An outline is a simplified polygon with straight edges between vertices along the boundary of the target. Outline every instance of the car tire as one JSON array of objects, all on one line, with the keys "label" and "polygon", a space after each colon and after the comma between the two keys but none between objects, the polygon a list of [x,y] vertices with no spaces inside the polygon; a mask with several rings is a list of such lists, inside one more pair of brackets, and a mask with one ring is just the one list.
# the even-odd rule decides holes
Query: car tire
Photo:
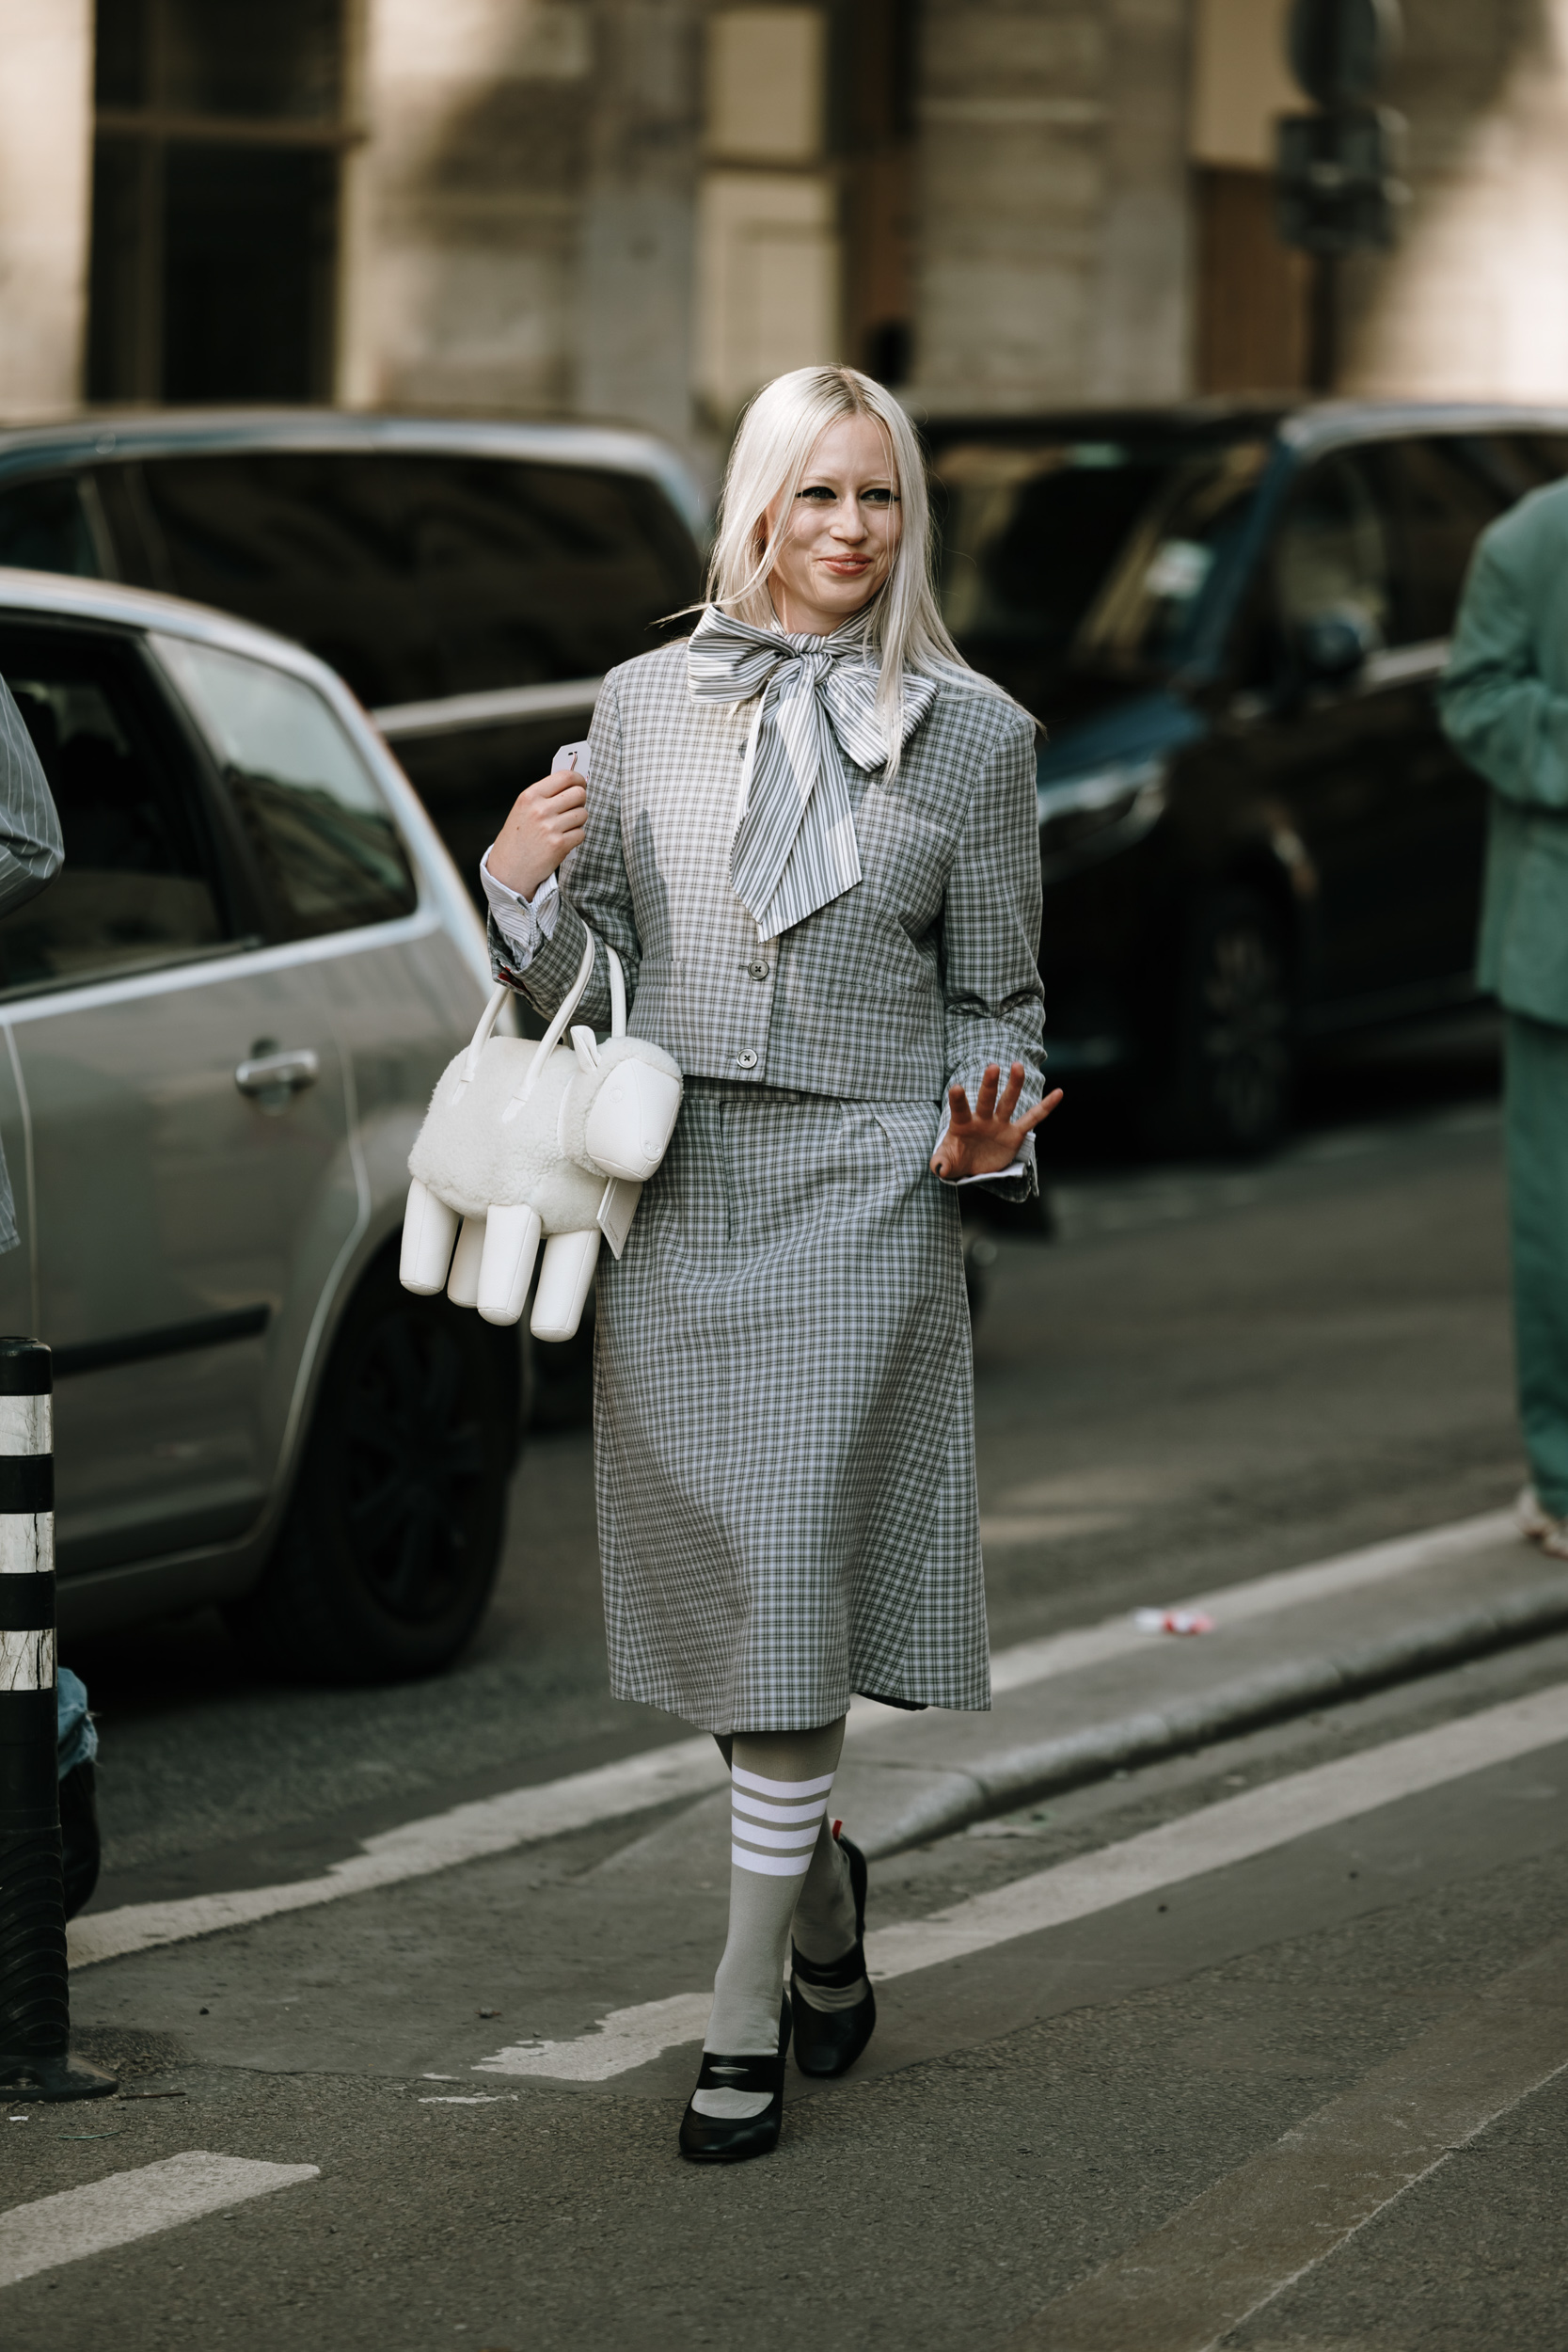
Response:
[{"label": "car tire", "polygon": [[436,1672],[460,1652],[484,1613],[499,1565],[508,1486],[521,1424],[522,1368],[518,1333],[491,1326],[440,1298],[417,1297],[403,1290],[390,1255],[372,1267],[351,1302],[332,1346],[291,1503],[263,1579],[228,1615],[239,1637],[293,1679],[352,1683],[390,1681]]},{"label": "car tire", "polygon": [[1193,907],[1185,927],[1161,1138],[1183,1148],[1235,1156],[1256,1155],[1275,1147],[1290,1121],[1294,1079],[1293,1016],[1287,933],[1280,916],[1265,896],[1237,885],[1207,895]]}]

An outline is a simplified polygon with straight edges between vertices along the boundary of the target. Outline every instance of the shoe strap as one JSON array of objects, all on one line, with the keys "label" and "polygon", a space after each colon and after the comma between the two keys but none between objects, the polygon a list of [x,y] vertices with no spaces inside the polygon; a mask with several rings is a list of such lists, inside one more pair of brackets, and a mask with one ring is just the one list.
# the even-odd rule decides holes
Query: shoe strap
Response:
[{"label": "shoe strap", "polygon": [[780,2055],[745,2054],[730,2056],[704,2051],[702,2057],[697,2090],[729,2090],[777,2097],[783,2090],[785,2059]]},{"label": "shoe strap", "polygon": [[848,1989],[866,1975],[863,1943],[859,1939],[838,1959],[826,1963],[814,1962],[801,1954],[792,1939],[791,1950],[793,1970],[802,1983],[825,1989]]}]

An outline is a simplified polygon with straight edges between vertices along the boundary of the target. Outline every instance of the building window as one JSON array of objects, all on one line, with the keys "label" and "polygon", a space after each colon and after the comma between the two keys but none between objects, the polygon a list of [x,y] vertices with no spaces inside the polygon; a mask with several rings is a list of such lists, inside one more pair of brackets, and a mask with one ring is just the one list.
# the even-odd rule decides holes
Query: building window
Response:
[{"label": "building window", "polygon": [[95,152],[87,379],[88,398],[178,403],[329,398],[333,387],[339,198],[341,155],[355,135],[345,119],[344,0],[97,0]]},{"label": "building window", "polygon": [[914,0],[832,0],[816,7],[771,4],[719,7],[705,20],[705,166],[699,206],[699,319],[697,377],[711,422],[723,429],[759,385],[785,370],[846,357],[889,382],[902,382],[910,372]]},{"label": "building window", "polygon": [[712,421],[723,430],[760,384],[792,368],[839,358],[842,262],[838,190],[828,154],[828,15],[822,7],[752,6],[721,8],[706,20],[704,171],[698,215],[699,286],[698,381]]}]

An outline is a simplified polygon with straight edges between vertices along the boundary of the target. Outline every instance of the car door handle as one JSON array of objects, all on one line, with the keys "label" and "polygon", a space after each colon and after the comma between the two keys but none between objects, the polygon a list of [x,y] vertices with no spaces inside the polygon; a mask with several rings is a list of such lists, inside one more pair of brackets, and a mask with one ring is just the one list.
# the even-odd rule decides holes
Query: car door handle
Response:
[{"label": "car door handle", "polygon": [[236,1089],[250,1098],[292,1094],[315,1083],[320,1075],[320,1057],[313,1049],[305,1048],[277,1051],[240,1062],[234,1073]]}]

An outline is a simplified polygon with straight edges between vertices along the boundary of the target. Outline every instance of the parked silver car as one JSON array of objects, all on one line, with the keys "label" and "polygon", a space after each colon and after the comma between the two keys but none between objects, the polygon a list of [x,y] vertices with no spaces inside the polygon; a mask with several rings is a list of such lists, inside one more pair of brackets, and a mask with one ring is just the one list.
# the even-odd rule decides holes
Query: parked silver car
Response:
[{"label": "parked silver car", "polygon": [[309,653],[265,631],[173,598],[42,573],[0,570],[0,666],[38,746],[60,811],[67,864],[49,889],[0,924],[0,1120],[24,1246],[0,1258],[0,1327],[40,1335],[55,1351],[59,1616],[65,1637],[212,1600],[278,1664],[306,1675],[372,1678],[435,1669],[455,1653],[483,1611],[498,1564],[523,1386],[517,1336],[400,1290],[395,1261],[409,1149],[436,1075],[472,1026],[489,979],[483,933],[469,896],[419,800],[346,687]]}]

